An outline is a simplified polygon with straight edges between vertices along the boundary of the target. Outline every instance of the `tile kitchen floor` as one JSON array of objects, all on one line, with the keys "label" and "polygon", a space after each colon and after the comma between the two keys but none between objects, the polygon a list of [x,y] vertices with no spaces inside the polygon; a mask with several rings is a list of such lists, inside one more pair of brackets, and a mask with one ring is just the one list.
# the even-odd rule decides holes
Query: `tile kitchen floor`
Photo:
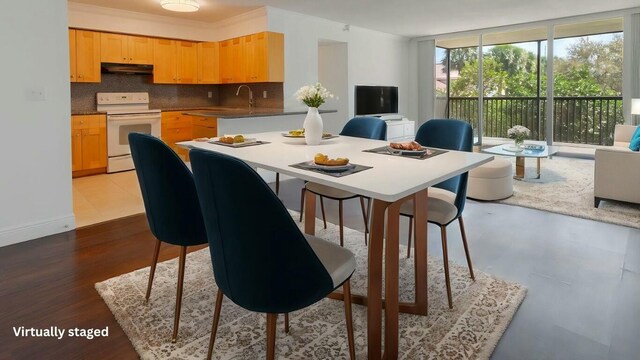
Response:
[{"label": "tile kitchen floor", "polygon": [[135,170],[117,173],[74,178],[72,182],[73,194],[73,205],[77,228],[145,212],[144,206]]}]

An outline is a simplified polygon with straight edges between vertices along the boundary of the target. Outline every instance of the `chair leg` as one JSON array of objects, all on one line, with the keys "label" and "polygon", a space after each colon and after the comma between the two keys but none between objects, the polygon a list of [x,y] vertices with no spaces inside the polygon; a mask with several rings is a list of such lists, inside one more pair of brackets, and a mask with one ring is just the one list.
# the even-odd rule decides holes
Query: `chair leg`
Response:
[{"label": "chair leg", "polygon": [[359,198],[360,199],[360,203],[363,216],[363,218],[365,226],[365,245],[367,245],[367,236],[369,232],[368,220],[368,216],[366,211],[365,208],[364,199],[361,195]]},{"label": "chair leg", "polygon": [[276,191],[276,195],[279,195],[280,182],[280,174],[278,173],[276,173],[276,182],[275,187]]},{"label": "chair leg", "polygon": [[175,343],[177,340],[181,307],[181,303],[183,290],[184,277],[187,248],[186,246],[181,246],[180,254],[179,259],[179,267],[177,287],[176,304],[174,319],[174,326],[172,339],[172,343]]},{"label": "chair leg", "polygon": [[157,263],[159,256],[160,249],[161,245],[161,241],[157,239],[156,243],[154,253],[152,260],[149,277],[147,290],[145,298],[145,304],[147,304],[149,300],[151,291]]},{"label": "chair leg", "polygon": [[449,271],[448,256],[447,243],[446,226],[440,226],[441,231],[441,235],[443,255],[443,261],[445,276],[449,308],[453,308],[452,303],[452,297],[450,280]]},{"label": "chair leg", "polygon": [[344,239],[343,220],[343,200],[339,200],[339,228],[340,242],[340,246],[344,247]]},{"label": "chair leg", "polygon": [[468,246],[464,224],[462,216],[458,218],[464,249],[465,253],[470,273],[471,279],[475,280],[472,263]]},{"label": "chair leg", "polygon": [[408,236],[407,255],[407,258],[410,258],[412,241],[413,221],[413,217],[409,217],[408,219],[409,223]]},{"label": "chair leg", "polygon": [[301,190],[300,209],[300,217],[299,222],[302,222],[303,220],[304,203],[305,197],[306,189],[304,186]]},{"label": "chair leg", "polygon": [[218,290],[217,293],[213,320],[208,351],[207,360],[211,359],[217,331],[222,303],[224,295],[221,290]]},{"label": "chair leg", "polygon": [[346,321],[349,351],[350,359],[355,360],[356,356],[355,357],[354,335],[352,319],[351,297],[350,284],[350,280],[347,280],[343,285],[343,297],[345,309],[345,317]]},{"label": "chair leg", "polygon": [[323,196],[319,196],[320,200],[321,209],[322,217],[323,221],[324,229],[327,229],[327,225],[325,211],[323,199]]},{"label": "chair leg", "polygon": [[285,333],[289,334],[289,314],[287,313],[284,314],[285,326]]},{"label": "chair leg", "polygon": [[275,350],[276,330],[276,326],[278,314],[267,313],[267,354],[266,356],[267,360],[273,360],[275,357]]}]

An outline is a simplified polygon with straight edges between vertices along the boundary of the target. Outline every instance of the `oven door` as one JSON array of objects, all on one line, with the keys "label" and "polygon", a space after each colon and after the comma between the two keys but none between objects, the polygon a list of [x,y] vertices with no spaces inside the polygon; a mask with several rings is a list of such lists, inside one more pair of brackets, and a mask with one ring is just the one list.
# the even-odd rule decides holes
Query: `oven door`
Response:
[{"label": "oven door", "polygon": [[111,157],[126,155],[130,155],[130,149],[128,139],[128,133],[135,132],[149,134],[157,137],[161,137],[161,118],[159,113],[151,114],[129,114],[107,115],[107,142],[108,156]]}]

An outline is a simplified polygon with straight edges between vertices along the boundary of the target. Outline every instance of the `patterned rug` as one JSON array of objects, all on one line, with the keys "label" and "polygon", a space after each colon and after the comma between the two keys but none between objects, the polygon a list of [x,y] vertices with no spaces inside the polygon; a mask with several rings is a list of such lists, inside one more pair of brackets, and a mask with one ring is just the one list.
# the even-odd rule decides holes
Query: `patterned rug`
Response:
[{"label": "patterned rug", "polygon": [[[607,201],[603,200],[598,208],[593,207],[594,160],[582,159],[555,156],[551,159],[541,159],[541,179],[527,178],[523,181],[514,180],[514,196],[500,201],[500,203],[521,206],[583,218],[626,226],[640,228],[640,205],[614,201]],[[527,159],[525,176],[534,176],[536,163],[534,159]],[[514,158],[508,158],[514,162]]]},{"label": "patterned rug", "polygon": [[[526,289],[521,285],[500,280],[476,270],[476,282],[470,281],[467,267],[450,263],[454,309],[448,307],[441,259],[429,257],[428,293],[429,297],[429,316],[400,314],[399,343],[400,357],[406,359],[488,359],[526,294]],[[214,306],[216,287],[213,279],[209,250],[204,249],[189,254],[187,259],[183,301],[178,341],[175,345],[170,342],[173,320],[177,271],[177,259],[158,264],[150,302],[146,307],[143,303],[150,268],[145,268],[98,283],[96,288],[129,338],[142,359],[202,359],[206,357]],[[325,299],[309,307],[290,314],[290,334],[284,334],[283,316],[279,317],[275,356],[280,359],[343,359],[348,358],[343,302]],[[223,304],[214,354],[215,359],[258,359],[266,357],[266,316],[241,309],[226,298]],[[345,227],[345,246],[355,253],[358,265],[351,281],[353,293],[366,293],[366,267],[367,251],[362,233]],[[366,306],[353,305],[353,312],[357,359],[366,359]],[[409,300],[413,297],[413,259],[400,259],[400,299]],[[338,227],[329,223],[329,230],[317,229],[316,236],[337,241]],[[401,248],[400,255],[407,250]]]}]

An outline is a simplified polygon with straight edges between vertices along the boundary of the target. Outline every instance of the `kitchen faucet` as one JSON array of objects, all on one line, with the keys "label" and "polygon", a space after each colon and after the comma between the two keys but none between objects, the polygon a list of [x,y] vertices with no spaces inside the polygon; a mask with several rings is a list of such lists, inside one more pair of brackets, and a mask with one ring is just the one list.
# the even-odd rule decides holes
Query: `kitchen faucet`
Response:
[{"label": "kitchen faucet", "polygon": [[244,84],[238,87],[236,94],[237,97],[242,87],[246,87],[248,89],[249,93],[249,106],[250,110],[252,108],[254,104],[253,93],[251,89],[248,85]]}]

